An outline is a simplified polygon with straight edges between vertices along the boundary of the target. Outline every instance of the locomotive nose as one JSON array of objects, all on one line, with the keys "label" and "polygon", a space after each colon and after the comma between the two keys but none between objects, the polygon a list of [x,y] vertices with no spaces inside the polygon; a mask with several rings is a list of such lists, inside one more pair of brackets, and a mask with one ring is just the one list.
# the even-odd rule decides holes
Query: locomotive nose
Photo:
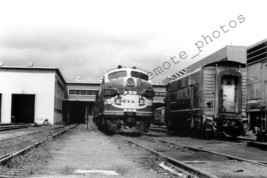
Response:
[{"label": "locomotive nose", "polygon": [[134,79],[132,78],[128,78],[126,82],[126,83],[128,86],[132,86],[136,83],[134,83]]}]

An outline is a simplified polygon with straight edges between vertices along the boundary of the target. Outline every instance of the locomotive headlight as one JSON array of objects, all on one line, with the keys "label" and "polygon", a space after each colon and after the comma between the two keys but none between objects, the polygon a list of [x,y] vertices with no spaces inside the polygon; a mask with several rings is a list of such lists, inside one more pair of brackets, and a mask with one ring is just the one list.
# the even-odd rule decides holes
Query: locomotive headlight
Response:
[{"label": "locomotive headlight", "polygon": [[128,78],[126,82],[126,83],[128,86],[132,86],[136,83],[134,83],[134,79],[132,78]]}]

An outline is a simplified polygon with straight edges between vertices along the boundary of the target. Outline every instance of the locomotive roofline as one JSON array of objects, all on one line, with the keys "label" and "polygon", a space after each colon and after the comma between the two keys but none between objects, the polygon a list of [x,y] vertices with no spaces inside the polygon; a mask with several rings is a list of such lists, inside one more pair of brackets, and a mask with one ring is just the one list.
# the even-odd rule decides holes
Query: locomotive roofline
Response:
[{"label": "locomotive roofline", "polygon": [[[135,67],[129,68],[131,67],[117,67],[119,68],[109,70],[109,71],[104,74],[103,78],[105,78],[104,82],[105,81],[111,81],[108,79],[108,75],[114,72],[122,71],[126,71],[127,72],[127,76],[129,72],[132,71],[136,71],[144,74],[148,76],[148,72],[142,69],[139,69]],[[153,82],[149,79],[148,78],[147,82],[151,83]]]},{"label": "locomotive roofline", "polygon": [[126,70],[130,69],[138,71],[146,74],[146,76],[149,72],[143,69],[138,68],[134,67],[130,68],[132,67],[119,67],[121,68],[116,68],[108,70],[105,74],[105,75],[112,72],[119,71],[125,69],[123,70],[127,69]]}]

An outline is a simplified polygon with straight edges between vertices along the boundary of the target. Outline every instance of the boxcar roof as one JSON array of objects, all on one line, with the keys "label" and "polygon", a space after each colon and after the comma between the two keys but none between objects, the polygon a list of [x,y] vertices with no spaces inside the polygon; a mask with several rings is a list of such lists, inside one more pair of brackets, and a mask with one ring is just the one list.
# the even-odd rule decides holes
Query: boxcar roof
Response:
[{"label": "boxcar roof", "polygon": [[[246,52],[247,50],[245,46],[225,46],[225,47],[210,55],[202,59],[187,67],[180,71],[182,71],[186,71],[186,73],[183,73],[185,74],[178,77],[179,79],[188,73],[191,73],[209,64],[220,61],[234,61],[242,63],[246,63]],[[172,78],[170,75],[168,78]],[[181,72],[179,71],[177,73]],[[171,79],[170,83],[172,81]],[[175,78],[174,80],[176,80]],[[175,77],[175,74],[174,75]]]},{"label": "boxcar roof", "polygon": [[214,66],[216,66],[216,64],[221,65],[219,64],[226,65],[226,64],[229,65],[234,66],[232,65],[238,66],[245,67],[246,65],[246,64],[235,61],[229,61],[223,60],[225,61],[218,61],[207,64],[195,70],[180,77],[175,78],[175,79],[170,81],[171,84],[173,82],[184,78],[201,70],[205,67]]}]

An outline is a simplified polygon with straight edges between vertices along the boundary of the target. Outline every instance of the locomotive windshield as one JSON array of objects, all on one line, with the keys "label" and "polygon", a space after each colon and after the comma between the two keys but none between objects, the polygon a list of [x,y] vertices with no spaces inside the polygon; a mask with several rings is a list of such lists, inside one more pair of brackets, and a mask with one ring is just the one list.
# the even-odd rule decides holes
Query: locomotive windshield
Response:
[{"label": "locomotive windshield", "polygon": [[127,72],[125,71],[119,71],[111,73],[108,75],[108,79],[110,80],[119,78],[126,77],[127,76]]},{"label": "locomotive windshield", "polygon": [[237,87],[238,79],[237,77],[229,76],[223,76],[222,79],[221,86],[222,104],[222,112],[238,113],[238,98],[237,100],[238,92]]},{"label": "locomotive windshield", "polygon": [[131,76],[137,78],[148,81],[148,75],[145,74],[140,72],[132,71],[131,72]]}]

